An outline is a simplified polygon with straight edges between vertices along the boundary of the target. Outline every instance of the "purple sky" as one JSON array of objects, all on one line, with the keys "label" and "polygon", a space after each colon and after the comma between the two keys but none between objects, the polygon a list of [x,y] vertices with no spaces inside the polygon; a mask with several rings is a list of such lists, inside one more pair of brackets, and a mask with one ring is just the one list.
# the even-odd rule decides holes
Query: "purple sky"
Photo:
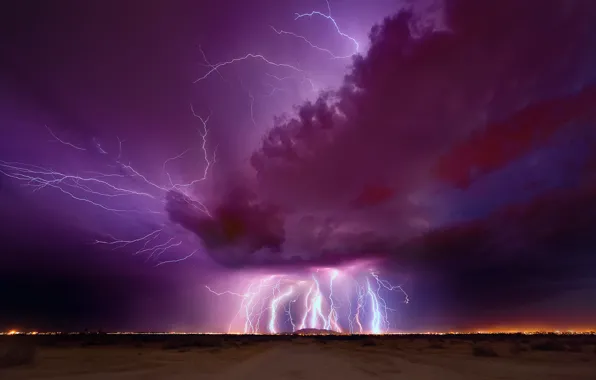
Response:
[{"label": "purple sky", "polygon": [[[340,265],[372,257],[382,262],[385,275],[403,283],[412,301],[400,311],[399,330],[468,328],[501,325],[591,327],[596,319],[596,287],[593,226],[596,221],[596,50],[596,5],[586,1],[446,0],[442,2],[373,1],[310,1],[193,1],[179,1],[163,6],[128,1],[78,2],[15,2],[3,13],[0,67],[0,215],[4,221],[0,236],[5,248],[0,257],[0,295],[12,311],[0,317],[0,327],[143,329],[212,329],[213,312],[203,285],[256,270],[295,272],[318,265]],[[118,244],[155,233],[155,240]],[[191,186],[182,186],[208,173],[205,179]],[[164,249],[143,250],[161,244]]]}]

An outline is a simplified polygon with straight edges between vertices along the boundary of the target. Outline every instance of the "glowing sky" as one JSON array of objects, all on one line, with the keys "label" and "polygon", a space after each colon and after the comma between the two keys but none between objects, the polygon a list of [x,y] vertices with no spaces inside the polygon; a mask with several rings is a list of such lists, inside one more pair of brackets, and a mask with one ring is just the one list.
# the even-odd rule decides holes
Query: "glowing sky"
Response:
[{"label": "glowing sky", "polygon": [[392,321],[393,329],[438,329],[521,322],[573,327],[596,320],[593,225],[596,220],[595,144],[596,90],[596,6],[584,1],[417,1],[262,1],[244,5],[236,1],[175,1],[169,6],[110,1],[92,4],[67,1],[56,6],[16,4],[3,23],[0,104],[0,215],[3,219],[0,294],[15,312],[0,318],[0,325],[99,326],[110,329],[226,329],[239,303],[212,296],[205,284],[243,292],[239,279],[263,272],[296,276],[311,268],[338,268],[372,259],[382,274],[407,292],[411,302],[402,306],[403,294],[388,295],[393,306],[401,304]]}]

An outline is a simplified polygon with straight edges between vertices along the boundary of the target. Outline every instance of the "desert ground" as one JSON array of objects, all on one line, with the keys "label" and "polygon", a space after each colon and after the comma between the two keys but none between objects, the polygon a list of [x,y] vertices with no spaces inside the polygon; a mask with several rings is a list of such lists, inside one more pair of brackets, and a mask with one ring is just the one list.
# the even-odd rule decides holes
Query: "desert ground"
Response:
[{"label": "desert ground", "polygon": [[437,336],[409,335],[374,337],[318,336],[276,336],[130,335],[98,335],[60,337],[52,336],[0,336],[0,379],[14,380],[29,379],[79,379],[84,380],[115,379],[119,380],[138,379],[213,379],[274,380],[291,379],[339,379],[343,380],[360,379],[521,379],[525,380],[536,379],[596,379],[596,335],[477,335]]}]

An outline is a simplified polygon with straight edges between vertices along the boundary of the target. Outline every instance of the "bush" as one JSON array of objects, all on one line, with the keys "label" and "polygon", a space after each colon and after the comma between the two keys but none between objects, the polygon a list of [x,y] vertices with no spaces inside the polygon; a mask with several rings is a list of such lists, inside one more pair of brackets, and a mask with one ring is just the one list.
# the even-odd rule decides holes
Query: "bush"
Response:
[{"label": "bush", "polygon": [[37,351],[36,347],[32,345],[18,342],[20,343],[8,344],[0,346],[0,368],[5,368],[24,365],[30,364],[34,363],[37,355]]},{"label": "bush", "polygon": [[498,355],[494,350],[493,348],[487,345],[477,345],[473,346],[473,354],[474,356],[483,357],[497,357]]},{"label": "bush", "polygon": [[428,347],[428,348],[435,349],[443,349],[445,348],[444,343],[443,343],[439,341],[435,342],[431,342]]}]

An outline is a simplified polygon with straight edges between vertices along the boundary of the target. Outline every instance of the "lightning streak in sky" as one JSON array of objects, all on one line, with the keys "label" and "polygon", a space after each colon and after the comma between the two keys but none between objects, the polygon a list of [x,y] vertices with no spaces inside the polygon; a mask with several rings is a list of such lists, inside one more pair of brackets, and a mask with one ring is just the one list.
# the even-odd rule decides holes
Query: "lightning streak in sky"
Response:
[{"label": "lightning streak in sky", "polygon": [[[301,13],[303,14],[297,13],[295,15],[295,21],[305,17],[311,18],[315,16],[319,16],[324,18],[330,21],[333,25],[337,33],[342,37],[347,39],[351,41],[354,46],[355,50],[353,54],[359,53],[360,47],[358,41],[341,30],[337,22],[331,15],[331,8],[328,0],[326,2],[328,11],[327,15],[319,11],[312,11],[308,13]],[[340,56],[335,58],[341,58]]]},{"label": "lightning streak in sky", "polygon": [[273,31],[279,35],[287,35],[295,37],[300,39],[306,42],[312,48],[328,54],[331,58],[336,59],[344,59],[352,57],[355,53],[343,56],[339,56],[334,54],[331,50],[316,45],[304,36],[300,35],[296,33],[284,30],[277,30],[274,26],[270,26]]},{"label": "lightning streak in sky", "polygon": [[359,53],[360,46],[356,39],[348,35],[341,30],[336,20],[331,15],[331,9],[329,1],[326,1],[328,12],[327,14],[317,11],[313,11],[309,13],[305,13],[301,14],[297,13],[295,15],[295,21],[305,17],[309,17],[320,16],[330,21],[333,25],[337,33],[342,37],[350,40],[354,47],[354,51],[350,54],[341,56],[334,54],[331,50],[319,46],[310,41],[307,37],[294,32],[278,29],[273,26],[269,26],[277,35],[288,35],[299,39],[305,42],[312,48],[328,55],[333,59],[347,59]]},{"label": "lightning streak in sky", "polygon": [[191,257],[197,252],[198,252],[198,249],[191,252],[191,253],[186,256],[182,257],[178,259],[175,259],[163,261],[160,262],[155,265],[156,267],[160,266],[164,264],[181,262]]},{"label": "lightning streak in sky", "polygon": [[197,83],[205,79],[215,72],[219,73],[219,69],[232,64],[250,59],[258,59],[265,62],[267,64],[275,67],[286,68],[299,72],[305,72],[296,66],[290,64],[282,63],[278,63],[270,60],[261,54],[248,53],[244,56],[235,58],[231,60],[217,63],[210,66],[210,70],[208,71],[202,76],[196,79],[193,83]]},{"label": "lightning streak in sky", "polygon": [[[389,308],[385,294],[394,291],[402,292],[406,304],[409,299],[401,286],[391,285],[388,280],[381,279],[377,273],[361,265],[349,269],[327,268],[317,269],[306,275],[293,274],[289,275],[257,276],[250,281],[244,292],[230,291],[217,292],[206,286],[208,291],[217,296],[233,296],[234,301],[239,299],[238,308],[230,324],[228,333],[239,329],[246,334],[291,332],[303,329],[321,329],[362,334],[379,334],[388,332],[392,328],[390,314],[396,310]],[[343,306],[350,305],[355,300],[357,308]],[[280,317],[286,315],[286,320]],[[301,321],[296,325],[295,320]],[[261,318],[267,316],[266,321]]]},{"label": "lightning streak in sky", "polygon": [[85,151],[86,149],[73,144],[69,142],[65,141],[61,139],[46,125],[46,128],[54,139],[62,144],[81,151]]},{"label": "lightning streak in sky", "polygon": [[[134,237],[121,238],[106,234],[92,243],[115,249],[132,248],[135,255],[146,254],[148,259],[159,260],[155,266],[181,262],[194,256],[199,250],[195,247],[185,247],[183,241],[174,233],[163,209],[164,197],[167,192],[174,190],[182,194],[185,201],[200,213],[210,216],[208,208],[196,194],[201,192],[196,186],[208,178],[217,157],[217,146],[209,147],[209,123],[211,115],[205,117],[196,112],[191,103],[190,111],[197,120],[198,145],[203,152],[194,179],[184,182],[176,181],[168,170],[182,160],[186,160],[191,147],[167,158],[158,167],[161,178],[155,180],[125,159],[124,140],[117,136],[117,150],[113,152],[94,138],[93,142],[95,149],[88,150],[45,127],[54,141],[75,152],[72,160],[96,159],[99,154],[100,170],[73,172],[53,169],[45,165],[34,165],[24,162],[0,161],[0,173],[36,191],[47,189],[59,191],[74,200],[86,203],[119,216],[139,215],[150,216],[152,224],[157,226]],[[389,313],[394,311],[384,297],[391,292],[401,291],[407,303],[409,299],[401,287],[392,285],[375,272],[361,267],[356,271],[338,268],[314,270],[306,275],[284,275],[262,276],[253,279],[243,292],[225,291],[219,293],[208,287],[208,291],[219,297],[230,297],[239,303],[235,304],[236,314],[231,320],[229,330],[241,330],[246,333],[293,331],[305,328],[321,328],[353,333],[382,333],[392,328]],[[283,75],[265,74],[281,83],[286,80],[300,80],[316,92],[317,87],[306,71],[295,65],[277,62],[261,54],[250,52],[227,61],[212,63],[199,46],[207,70],[192,83],[200,83],[215,73],[223,80],[222,70],[229,66],[253,60],[260,61],[271,67],[288,73]],[[320,17],[331,22],[339,36],[348,40],[354,45],[354,52],[345,56],[336,55],[329,49],[321,47],[299,34],[271,27],[275,33],[300,39],[314,49],[335,59],[348,58],[359,52],[360,47],[358,41],[342,31],[334,18],[327,1],[328,14],[317,11],[295,15],[295,20]],[[186,252],[178,258],[160,261],[160,256],[169,251]],[[251,119],[256,126],[253,94],[249,91]],[[272,90],[269,96],[282,89],[271,86]]]},{"label": "lightning streak in sky", "polygon": [[[118,137],[118,149],[117,156],[111,160],[111,164],[105,164],[103,171],[84,171],[80,173],[70,173],[52,169],[48,167],[20,162],[0,160],[0,173],[21,183],[22,187],[30,187],[35,192],[45,189],[54,189],[73,199],[116,214],[120,216],[129,214],[146,215],[164,215],[162,200],[167,191],[175,190],[183,194],[185,200],[193,205],[198,211],[210,216],[209,211],[205,205],[193,195],[193,186],[207,179],[211,167],[216,161],[216,147],[211,153],[208,148],[209,117],[204,118],[197,114],[191,106],[191,112],[200,122],[198,129],[203,160],[201,172],[202,176],[187,182],[175,182],[167,169],[168,164],[172,165],[174,160],[182,159],[190,149],[164,161],[162,167],[169,181],[169,185],[161,185],[147,177],[129,163],[123,161],[122,140]],[[130,246],[137,246],[135,254],[147,254],[148,259],[157,260],[164,253],[182,245],[184,241],[168,235],[166,228],[162,227],[144,235],[130,239],[122,239],[107,235],[108,239],[95,240],[93,244],[100,244],[110,246],[115,250]],[[85,149],[58,136],[48,126],[45,126],[52,138],[68,148],[84,152],[80,154],[93,154]],[[94,137],[93,142],[98,149],[98,153],[105,156],[109,154]],[[180,259],[161,261],[158,265],[182,261],[193,256],[196,251]],[[133,199],[144,207],[130,207]]]}]

